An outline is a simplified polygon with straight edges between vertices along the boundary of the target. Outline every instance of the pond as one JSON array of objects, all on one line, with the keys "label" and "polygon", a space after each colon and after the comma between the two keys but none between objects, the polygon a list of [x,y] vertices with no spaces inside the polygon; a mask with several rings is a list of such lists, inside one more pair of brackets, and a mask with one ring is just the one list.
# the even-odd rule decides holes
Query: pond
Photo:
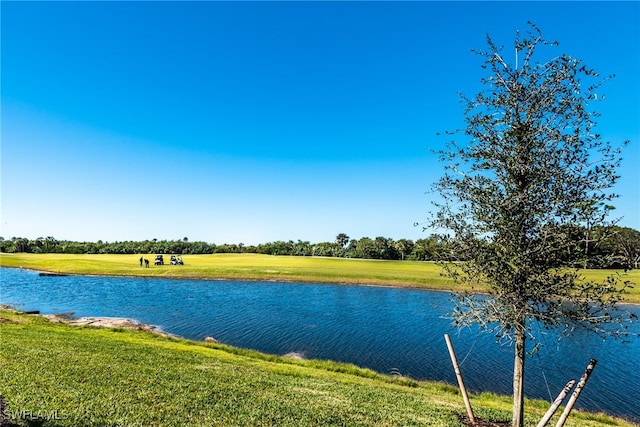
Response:
[{"label": "pond", "polygon": [[[157,326],[167,332],[198,341],[210,336],[223,343],[279,355],[296,352],[310,359],[327,359],[350,363],[386,374],[399,374],[416,379],[457,383],[443,336],[446,332],[451,336],[467,387],[471,390],[511,394],[513,349],[510,345],[499,345],[491,334],[480,333],[476,328],[454,329],[446,315],[452,310],[453,302],[449,293],[380,287],[290,283],[73,276],[43,277],[32,271],[0,268],[0,304],[10,304],[21,310],[39,310],[43,313],[74,312],[75,316],[103,316],[126,317]],[[640,324],[630,325],[636,336],[628,343],[612,340],[605,341],[591,334],[581,333],[561,340],[552,332],[540,333],[541,350],[527,359],[526,395],[552,401],[569,379],[579,379],[591,357],[597,359],[598,364],[576,406],[593,411],[602,411],[640,422],[640,375],[637,370],[640,359]],[[625,306],[630,310],[640,316],[640,306]]]}]

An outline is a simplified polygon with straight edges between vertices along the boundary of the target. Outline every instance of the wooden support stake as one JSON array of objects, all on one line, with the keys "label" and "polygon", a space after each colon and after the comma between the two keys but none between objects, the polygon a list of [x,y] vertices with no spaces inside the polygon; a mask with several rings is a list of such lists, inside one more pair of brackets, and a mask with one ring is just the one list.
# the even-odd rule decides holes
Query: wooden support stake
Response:
[{"label": "wooden support stake", "polygon": [[444,335],[454,368],[461,392],[466,408],[469,419],[472,425],[476,425],[475,417],[474,416],[465,386],[464,385],[462,377],[457,360],[453,347],[448,334]]},{"label": "wooden support stake", "polygon": [[570,380],[565,386],[550,407],[536,427],[545,427],[557,410],[566,396],[573,387],[575,383],[575,380]]},{"label": "wooden support stake", "polygon": [[590,362],[585,371],[572,395],[566,407],[556,425],[556,427],[563,427],[573,407],[584,387],[597,363],[597,359],[590,359]]}]

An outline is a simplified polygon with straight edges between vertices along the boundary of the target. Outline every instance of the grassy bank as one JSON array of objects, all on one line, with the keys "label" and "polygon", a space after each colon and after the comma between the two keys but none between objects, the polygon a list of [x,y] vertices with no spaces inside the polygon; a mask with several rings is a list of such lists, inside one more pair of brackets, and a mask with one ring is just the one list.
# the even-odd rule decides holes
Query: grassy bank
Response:
[{"label": "grassy bank", "polygon": [[[349,365],[328,362],[292,360],[210,343],[201,343],[122,329],[103,329],[54,324],[44,318],[0,310],[0,392],[9,404],[8,413],[15,425],[34,425],[30,417],[57,418],[37,425],[78,426],[111,426],[256,425],[301,426],[332,425],[387,426],[394,425],[461,426],[458,416],[464,413],[464,405],[456,389],[445,384],[420,382],[381,375]],[[506,420],[510,418],[510,402],[507,398],[482,393],[471,398],[477,417]],[[575,412],[570,417],[568,426],[632,426],[605,416]],[[548,404],[541,402],[527,402],[527,424],[534,427]]]},{"label": "grassy bank", "polygon": [[[386,261],[352,259],[278,256],[246,254],[184,255],[185,266],[152,266],[148,269],[140,267],[139,261],[140,255],[79,255],[57,254],[0,254],[0,265],[10,267],[19,267],[52,272],[71,274],[137,276],[207,279],[270,280],[354,284],[391,286],[441,290],[472,290],[462,288],[440,275],[440,268],[432,262]],[[613,271],[610,270],[583,270],[584,277],[602,280]],[[627,302],[640,304],[640,287],[636,286],[626,298]],[[631,280],[640,284],[640,271],[634,270],[626,274],[619,272],[622,278]],[[153,263],[153,255],[143,255],[148,259]]]}]

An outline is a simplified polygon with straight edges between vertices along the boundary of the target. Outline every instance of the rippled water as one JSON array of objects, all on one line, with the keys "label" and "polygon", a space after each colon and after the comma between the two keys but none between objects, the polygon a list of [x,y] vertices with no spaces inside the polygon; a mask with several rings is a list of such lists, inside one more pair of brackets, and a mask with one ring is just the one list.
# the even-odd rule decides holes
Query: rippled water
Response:
[{"label": "rippled water", "polygon": [[[0,303],[13,305],[22,310],[39,310],[43,313],[74,312],[76,316],[104,316],[127,317],[158,326],[168,332],[199,341],[209,336],[228,344],[274,354],[301,353],[307,358],[328,359],[351,363],[385,373],[397,373],[417,379],[440,380],[455,384],[456,380],[443,336],[450,333],[468,389],[511,394],[513,347],[497,345],[493,337],[472,328],[457,331],[444,316],[453,308],[448,293],[376,287],[290,283],[90,277],[77,276],[41,277],[30,271],[2,268],[0,272]],[[626,344],[611,340],[603,341],[594,335],[582,334],[559,341],[553,333],[545,333],[539,341],[544,345],[537,355],[527,359],[526,396],[552,400],[570,378],[578,379],[591,358],[598,359],[598,364],[576,406],[640,420],[640,373],[640,339],[636,338]],[[640,324],[631,325],[636,334],[640,333]],[[640,316],[640,306],[628,308]]]}]

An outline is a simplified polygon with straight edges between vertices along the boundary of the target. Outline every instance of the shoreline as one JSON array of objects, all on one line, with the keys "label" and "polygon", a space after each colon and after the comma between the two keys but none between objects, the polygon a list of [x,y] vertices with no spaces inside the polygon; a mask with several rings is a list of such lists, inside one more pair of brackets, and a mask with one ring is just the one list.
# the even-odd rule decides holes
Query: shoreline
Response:
[{"label": "shoreline", "polygon": [[[250,424],[258,418],[288,424],[298,421],[310,424],[318,423],[317,410],[325,410],[322,420],[333,422],[336,411],[343,415],[345,422],[362,423],[364,409],[371,426],[382,423],[401,424],[408,420],[419,420],[427,425],[440,424],[444,416],[451,418],[453,424],[458,424],[451,411],[462,414],[464,408],[455,386],[439,382],[419,382],[376,373],[349,365],[285,360],[261,353],[207,345],[203,343],[193,344],[126,331],[115,334],[91,328],[70,329],[64,325],[57,326],[37,317],[1,313],[0,325],[6,329],[6,345],[15,350],[38,348],[42,351],[26,351],[23,357],[9,357],[3,381],[6,387],[3,394],[14,410],[23,407],[39,409],[43,398],[51,404],[43,409],[62,408],[60,412],[66,419],[62,424],[73,425],[82,424],[89,412],[97,424],[108,424],[113,418],[114,404],[120,405],[116,409],[127,416],[124,422],[130,424],[149,424],[149,420],[166,420],[167,409],[166,402],[171,402],[178,409],[176,425],[195,418],[195,424],[218,419],[235,420],[239,424]],[[608,425],[633,426],[632,422],[622,416],[606,416],[602,413],[575,411],[571,418],[572,425],[604,426]],[[508,396],[485,394],[474,398],[474,408],[492,417],[509,413],[511,402]],[[549,403],[533,403],[527,406],[528,415],[537,419],[547,407]],[[36,397],[24,391],[34,387],[41,391]],[[256,409],[251,405],[266,398],[271,400]],[[301,408],[301,403],[315,402],[316,406],[309,409]],[[337,408],[324,406],[335,400],[341,405]],[[212,407],[212,396],[224,406]],[[140,411],[140,403],[153,404]],[[238,407],[245,411],[239,413],[234,410]],[[141,418],[131,418],[142,412]],[[34,368],[40,376],[33,376]],[[206,393],[193,393],[203,389]],[[271,399],[278,399],[275,406]],[[277,418],[284,409],[284,416]]]},{"label": "shoreline", "polygon": [[143,331],[163,336],[176,336],[165,332],[160,328],[154,325],[143,323],[131,318],[113,317],[102,317],[91,316],[75,318],[64,314],[55,313],[51,314],[40,314],[38,315],[54,323],[62,323],[74,326],[92,326],[106,328],[120,328]]},{"label": "shoreline", "polygon": [[[168,334],[159,331],[152,325],[145,325],[132,319],[117,317],[92,317],[72,318],[66,313],[58,314],[33,314],[30,316],[34,316],[42,317],[53,323],[61,323],[68,324],[72,326],[90,326],[106,328],[123,328],[129,330],[137,330],[179,340],[191,341],[197,343],[203,342],[184,338],[180,336]],[[306,356],[304,352],[290,352],[290,353],[279,355],[274,355],[282,358],[296,360],[307,360]],[[634,422],[633,418],[629,418],[623,415],[613,415],[603,412],[589,411],[585,409],[581,409],[581,411],[593,414],[606,414],[612,417],[632,423]],[[0,304],[0,310],[9,310],[18,313],[24,313],[24,311],[18,310],[10,306]],[[16,322],[0,317],[0,325],[5,321],[10,324]],[[215,341],[211,341],[205,338],[204,343],[218,343]],[[376,374],[385,376],[385,374],[377,372]],[[431,382],[428,379],[423,381]]]},{"label": "shoreline", "polygon": [[[191,339],[178,335],[165,332],[162,328],[155,325],[143,323],[131,318],[100,316],[88,316],[76,318],[70,313],[59,313],[43,314],[38,311],[33,312],[20,310],[5,304],[0,304],[0,311],[6,311],[40,317],[46,319],[52,323],[60,323],[72,326],[90,326],[99,328],[116,329],[120,328],[135,331],[141,331],[163,337],[196,342],[201,341]],[[291,352],[281,355],[275,355],[285,358],[300,360],[306,360],[306,356],[304,352]],[[212,337],[208,336],[201,342],[210,343],[224,344]]]},{"label": "shoreline", "polygon": [[38,311],[24,311],[5,304],[0,304],[0,310],[12,311],[18,313],[42,317],[53,323],[61,323],[73,326],[89,326],[114,329],[119,328],[142,331],[166,337],[183,338],[177,335],[168,333],[164,331],[159,327],[155,325],[143,323],[131,318],[99,316],[73,317],[73,313],[57,313],[43,314]]},{"label": "shoreline", "polygon": [[[83,276],[188,279],[217,281],[221,280],[307,283],[385,287],[424,290],[434,290],[455,293],[487,294],[490,288],[484,284],[456,283],[443,273],[441,266],[433,262],[395,261],[323,257],[306,257],[253,254],[190,254],[184,266],[139,267],[139,254],[134,257],[128,254],[8,254],[0,253],[0,267],[22,268],[53,273]],[[618,288],[628,281],[632,285],[623,296],[625,304],[640,304],[640,270],[629,271],[575,268],[580,280],[603,283],[613,276]]]},{"label": "shoreline", "polygon": [[[307,280],[300,278],[295,279],[278,277],[278,278],[267,277],[261,278],[254,278],[248,277],[244,278],[232,277],[188,277],[176,275],[172,275],[156,276],[152,275],[102,274],[88,274],[68,272],[62,273],[48,270],[29,267],[0,265],[0,268],[12,268],[30,271],[38,273],[43,277],[66,277],[70,276],[81,277],[92,277],[146,279],[173,280],[211,281],[252,282],[281,283],[315,284],[320,285],[379,287],[401,289],[454,293],[463,291],[416,285],[408,283],[402,285],[390,283],[370,283],[365,279],[353,282],[324,280],[317,278]],[[487,294],[480,292],[473,292],[477,294]]]},{"label": "shoreline", "polygon": [[[110,274],[85,274],[69,272],[62,273],[49,270],[25,267],[21,266],[10,266],[0,265],[0,268],[12,268],[36,272],[41,276],[56,277],[74,276],[77,277],[92,277],[146,279],[175,280],[212,281],[252,282],[281,283],[290,283],[326,285],[351,286],[391,288],[401,290],[412,290],[450,293],[452,295],[469,291],[462,290],[446,289],[408,284],[402,285],[387,283],[368,283],[365,278],[363,282],[332,281],[317,279],[310,280],[281,278],[245,278],[213,277],[193,277],[175,276],[169,275],[165,276]],[[618,306],[629,306],[640,307],[640,302],[629,302],[624,300],[617,303]],[[481,295],[488,295],[488,292],[476,291],[472,294]]]}]

